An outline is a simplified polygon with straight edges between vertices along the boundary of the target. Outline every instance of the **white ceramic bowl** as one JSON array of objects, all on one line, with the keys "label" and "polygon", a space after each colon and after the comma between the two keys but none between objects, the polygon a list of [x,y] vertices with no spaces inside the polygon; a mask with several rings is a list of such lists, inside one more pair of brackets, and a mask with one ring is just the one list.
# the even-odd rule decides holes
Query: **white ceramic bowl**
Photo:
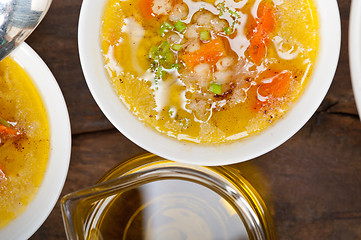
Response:
[{"label": "white ceramic bowl", "polygon": [[135,143],[147,150],[167,159],[193,164],[206,165],[222,165],[240,162],[257,157],[272,150],[287,140],[299,130],[311,117],[322,101],[328,90],[333,78],[337,65],[340,47],[341,35],[339,11],[336,0],[315,0],[319,12],[320,30],[320,47],[317,65],[310,82],[301,96],[284,118],[259,134],[229,144],[215,145],[204,145],[182,142],[164,135],[146,126],[130,113],[119,99],[112,87],[104,69],[100,46],[101,17],[105,0],[84,0],[82,6],[80,14],[78,34],[79,53],[83,72],[89,88],[97,103],[107,117],[118,130]]},{"label": "white ceramic bowl", "polygon": [[0,239],[8,240],[15,239],[28,239],[41,226],[52,210],[55,205],[63,187],[67,174],[69,164],[71,147],[71,134],[69,116],[63,96],[54,77],[46,65],[38,55],[26,43],[22,43],[11,55],[15,61],[23,67],[33,80],[35,86],[40,94],[45,106],[48,115],[48,119],[50,127],[50,154],[45,174],[40,187],[34,199],[28,205],[26,209],[20,216],[13,220],[6,226],[0,230]]},{"label": "white ceramic bowl", "polygon": [[350,20],[349,31],[349,49],[350,65],[352,84],[356,103],[358,110],[359,116],[361,116],[361,0],[353,0],[351,6]]}]

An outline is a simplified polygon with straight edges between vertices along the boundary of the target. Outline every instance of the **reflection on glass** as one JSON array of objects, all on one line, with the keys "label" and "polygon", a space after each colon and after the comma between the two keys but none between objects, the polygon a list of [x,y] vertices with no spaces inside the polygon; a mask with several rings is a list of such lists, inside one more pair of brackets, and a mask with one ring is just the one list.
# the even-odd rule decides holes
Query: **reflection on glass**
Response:
[{"label": "reflection on glass", "polygon": [[163,180],[146,184],[137,188],[109,198],[98,205],[97,209],[100,214],[93,219],[89,219],[92,223],[90,226],[88,235],[96,236],[100,239],[144,239],[149,240],[214,239],[245,240],[249,238],[241,218],[229,203],[218,194],[203,186],[192,182],[181,180]]}]

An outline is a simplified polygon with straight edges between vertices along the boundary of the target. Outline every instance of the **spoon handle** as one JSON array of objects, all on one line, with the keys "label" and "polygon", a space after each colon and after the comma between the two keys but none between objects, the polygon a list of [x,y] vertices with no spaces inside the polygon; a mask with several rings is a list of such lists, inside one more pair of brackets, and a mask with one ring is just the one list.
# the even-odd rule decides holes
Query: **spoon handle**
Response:
[{"label": "spoon handle", "polygon": [[0,61],[4,58],[26,39],[38,25],[44,17],[48,10],[51,4],[52,0],[4,0],[0,2]]}]

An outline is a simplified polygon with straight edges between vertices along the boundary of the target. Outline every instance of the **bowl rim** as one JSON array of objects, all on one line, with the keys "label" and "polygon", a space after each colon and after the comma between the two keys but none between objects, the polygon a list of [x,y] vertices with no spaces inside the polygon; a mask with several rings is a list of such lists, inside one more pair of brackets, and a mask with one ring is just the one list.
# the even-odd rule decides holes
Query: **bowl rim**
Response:
[{"label": "bowl rim", "polygon": [[[105,0],[98,1],[84,0],[80,12],[78,30],[78,46],[81,65],[90,92],[100,108],[112,124],[126,137],[141,147],[155,154],[170,160],[186,163],[211,166],[232,164],[256,158],[276,148],[290,138],[310,119],[321,103],[329,89],[335,73],[339,57],[341,38],[340,16],[336,0],[314,0],[318,11],[320,35],[319,54],[315,69],[307,87],[293,106],[284,117],[260,133],[231,143],[211,145],[206,144],[202,145],[180,141],[167,136],[152,129],[141,122],[127,110],[118,98],[107,77],[103,66],[100,47],[100,33],[101,18]],[[315,82],[311,79],[321,79]]]},{"label": "bowl rim", "polygon": [[34,198],[29,202],[24,211],[7,225],[0,229],[0,239],[28,239],[36,232],[47,218],[53,209],[61,193],[67,174],[70,160],[71,144],[71,133],[70,122],[68,112],[64,98],[55,78],[47,66],[36,52],[24,42],[11,53],[11,57],[27,72],[41,97],[47,113],[50,131],[50,150],[48,162],[42,182]]},{"label": "bowl rim", "polygon": [[361,121],[361,50],[360,46],[361,42],[361,28],[360,30],[361,22],[361,1],[353,0],[351,4],[350,14],[349,35],[349,51],[351,79],[355,100],[359,115]]}]

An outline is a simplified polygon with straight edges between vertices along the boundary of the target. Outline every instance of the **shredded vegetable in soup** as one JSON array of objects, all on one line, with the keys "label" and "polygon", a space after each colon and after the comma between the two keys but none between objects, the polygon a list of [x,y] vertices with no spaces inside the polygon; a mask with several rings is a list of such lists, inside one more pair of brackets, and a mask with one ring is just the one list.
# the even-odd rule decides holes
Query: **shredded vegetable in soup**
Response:
[{"label": "shredded vegetable in soup", "polygon": [[178,139],[201,143],[221,143],[240,139],[261,131],[283,116],[300,94],[309,79],[315,64],[318,47],[318,26],[316,9],[311,0],[236,0],[109,0],[105,6],[101,36],[104,64],[116,92],[127,107],[141,120],[158,131]]},{"label": "shredded vegetable in soup", "polygon": [[29,202],[33,199],[42,180],[48,159],[49,151],[49,130],[46,112],[41,99],[38,93],[26,72],[12,59],[6,58],[0,62],[0,228],[5,226],[13,219],[21,214],[24,210]]}]

